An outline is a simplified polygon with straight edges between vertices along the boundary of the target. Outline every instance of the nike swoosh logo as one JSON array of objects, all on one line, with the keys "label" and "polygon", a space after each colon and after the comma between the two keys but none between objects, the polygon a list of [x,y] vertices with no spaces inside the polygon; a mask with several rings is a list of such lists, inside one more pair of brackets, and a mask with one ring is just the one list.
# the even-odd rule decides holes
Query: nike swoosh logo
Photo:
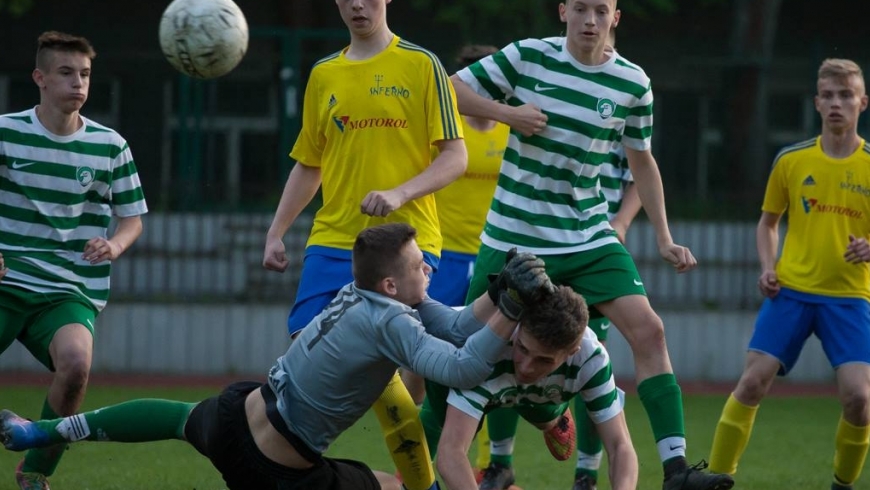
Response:
[{"label": "nike swoosh logo", "polygon": [[638,280],[639,279],[634,279],[633,281],[635,286],[643,286],[643,282]]},{"label": "nike swoosh logo", "polygon": [[86,319],[86,321],[89,327],[90,326],[93,330],[94,326],[91,321],[90,319]]},{"label": "nike swoosh logo", "polygon": [[17,161],[12,163],[12,169],[16,169],[16,170],[30,166],[35,164],[38,162],[24,162],[26,163],[18,162]]},{"label": "nike swoosh logo", "polygon": [[536,92],[540,92],[552,90],[556,89],[559,87],[549,86],[544,86],[538,83],[537,82],[534,88]]},{"label": "nike swoosh logo", "polygon": [[600,329],[603,331],[609,329],[611,324],[609,323],[611,322],[605,322],[601,324]]},{"label": "nike swoosh logo", "polygon": [[682,445],[671,446],[669,445],[670,450],[673,451],[680,449],[684,449],[686,447]]}]

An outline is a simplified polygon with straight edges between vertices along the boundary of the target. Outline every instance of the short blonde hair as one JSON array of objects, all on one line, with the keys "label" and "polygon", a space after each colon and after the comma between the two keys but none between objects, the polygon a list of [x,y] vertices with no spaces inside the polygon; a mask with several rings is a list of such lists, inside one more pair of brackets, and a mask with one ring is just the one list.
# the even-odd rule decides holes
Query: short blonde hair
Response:
[{"label": "short blonde hair", "polygon": [[862,70],[858,64],[851,60],[846,59],[828,58],[823,61],[818,71],[818,78],[821,79],[833,78],[838,79],[846,79],[852,76],[857,76],[863,83],[864,79]]}]

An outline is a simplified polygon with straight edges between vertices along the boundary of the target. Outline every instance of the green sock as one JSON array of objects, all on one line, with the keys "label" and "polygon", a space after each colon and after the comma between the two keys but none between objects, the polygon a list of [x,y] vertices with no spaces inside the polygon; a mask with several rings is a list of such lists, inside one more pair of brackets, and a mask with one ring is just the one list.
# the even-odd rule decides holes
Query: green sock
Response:
[{"label": "green sock", "polygon": [[[56,469],[63,454],[66,448],[66,444],[60,444],[41,448],[35,448],[28,451],[25,456],[22,468],[22,472],[33,472],[48,476],[52,475]],[[52,409],[46,396],[42,409],[40,417],[44,420],[56,419],[60,416]]]},{"label": "green sock", "polygon": [[603,444],[596,430],[595,425],[589,416],[584,401],[579,395],[574,398],[574,415],[576,423],[576,446],[578,454],[577,463],[575,471],[575,478],[585,474],[596,480],[598,479],[598,471],[602,457],[603,451]]},{"label": "green sock", "polygon": [[513,448],[513,444],[516,434],[518,425],[519,415],[513,408],[500,408],[486,414],[486,421],[491,443],[491,450],[490,461],[496,463],[506,466],[512,466]]},{"label": "green sock", "polygon": [[191,410],[196,404],[176,401],[156,399],[139,399],[64,418],[37,421],[35,425],[48,433],[53,443],[81,441],[143,442],[175,439],[183,439],[184,426]]},{"label": "green sock", "polygon": [[685,460],[685,448],[686,450],[683,406],[680,388],[677,383],[674,374],[666,373],[651,377],[641,382],[637,388],[638,393],[649,418],[652,430],[663,466],[678,459]]}]

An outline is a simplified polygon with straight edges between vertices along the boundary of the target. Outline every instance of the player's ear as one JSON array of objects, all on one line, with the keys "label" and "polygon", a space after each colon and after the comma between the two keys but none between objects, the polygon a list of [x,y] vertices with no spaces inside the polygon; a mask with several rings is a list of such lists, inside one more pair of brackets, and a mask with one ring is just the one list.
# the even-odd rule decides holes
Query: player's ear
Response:
[{"label": "player's ear", "polygon": [[379,281],[378,286],[379,292],[387,296],[393,297],[398,294],[398,289],[397,284],[395,280],[392,276],[389,276],[384,278]]},{"label": "player's ear", "polygon": [[621,10],[617,9],[616,9],[614,13],[614,19],[613,23],[611,27],[614,28],[618,26],[619,21],[621,17]]},{"label": "player's ear", "polygon": [[558,8],[560,21],[564,23],[565,22],[567,22],[566,15],[567,7],[567,3],[571,0],[566,0],[566,1],[559,4]]},{"label": "player's ear", "polygon": [[41,89],[45,87],[44,79],[44,75],[40,69],[37,68],[32,71],[32,78],[35,84]]}]

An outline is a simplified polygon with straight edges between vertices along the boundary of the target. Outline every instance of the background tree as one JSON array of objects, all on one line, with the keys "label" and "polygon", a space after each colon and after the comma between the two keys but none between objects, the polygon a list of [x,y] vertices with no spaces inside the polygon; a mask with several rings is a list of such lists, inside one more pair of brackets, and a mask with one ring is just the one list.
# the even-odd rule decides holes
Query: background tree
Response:
[{"label": "background tree", "polygon": [[0,0],[0,16],[7,13],[14,17],[20,17],[23,15],[33,7],[35,0]]}]

